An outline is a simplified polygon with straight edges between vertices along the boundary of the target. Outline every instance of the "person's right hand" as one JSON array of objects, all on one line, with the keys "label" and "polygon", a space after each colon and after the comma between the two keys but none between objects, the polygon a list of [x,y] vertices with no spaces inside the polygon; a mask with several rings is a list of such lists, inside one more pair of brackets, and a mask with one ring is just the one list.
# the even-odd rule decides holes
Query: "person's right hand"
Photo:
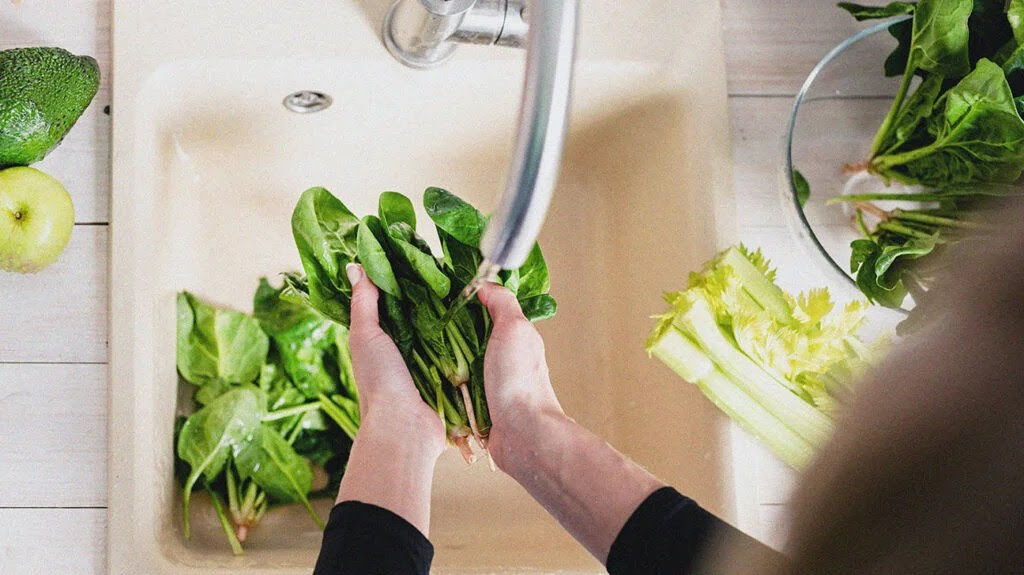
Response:
[{"label": "person's right hand", "polygon": [[508,466],[514,453],[519,451],[517,440],[531,437],[545,418],[560,418],[565,417],[550,382],[543,340],[533,325],[526,319],[516,298],[510,291],[499,285],[489,283],[482,287],[478,294],[480,300],[489,311],[493,324],[484,362],[485,389],[492,425],[488,439],[488,449],[497,466],[508,472]]}]

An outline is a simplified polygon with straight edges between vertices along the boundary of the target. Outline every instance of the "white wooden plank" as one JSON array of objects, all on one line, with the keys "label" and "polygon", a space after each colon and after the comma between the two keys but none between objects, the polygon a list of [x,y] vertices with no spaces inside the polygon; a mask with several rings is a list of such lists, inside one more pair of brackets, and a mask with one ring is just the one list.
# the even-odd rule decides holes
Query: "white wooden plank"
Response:
[{"label": "white wooden plank", "polygon": [[777,505],[760,505],[759,512],[762,528],[761,539],[764,543],[777,550],[782,551],[785,546],[789,532],[790,520],[788,510],[785,506]]},{"label": "white wooden plank", "polygon": [[57,573],[71,575],[92,575],[105,573],[105,509],[0,509],[0,573],[7,575],[32,575],[44,573]]},{"label": "white wooden plank", "polygon": [[23,275],[0,272],[0,362],[83,362],[102,363],[106,361],[108,280],[107,276],[108,244],[108,230],[106,226],[76,226],[66,251],[55,264],[34,275]]},{"label": "white wooden plank", "polygon": [[0,507],[92,507],[106,505],[106,378],[107,370],[105,365],[34,365],[0,364],[0,486]]},{"label": "white wooden plank", "polygon": [[753,0],[722,0],[724,42],[730,94],[794,94],[815,64],[834,46],[863,27],[833,3],[820,0],[795,0],[775,1]]},{"label": "white wooden plank", "polygon": [[36,166],[61,181],[73,197],[77,222],[105,222],[109,221],[110,157],[110,116],[103,111],[111,102],[110,79],[111,62],[109,0],[26,0],[19,3],[0,2],[0,50],[26,46],[59,46],[74,53],[93,56],[100,65],[102,79],[100,89],[93,102],[60,146]]}]

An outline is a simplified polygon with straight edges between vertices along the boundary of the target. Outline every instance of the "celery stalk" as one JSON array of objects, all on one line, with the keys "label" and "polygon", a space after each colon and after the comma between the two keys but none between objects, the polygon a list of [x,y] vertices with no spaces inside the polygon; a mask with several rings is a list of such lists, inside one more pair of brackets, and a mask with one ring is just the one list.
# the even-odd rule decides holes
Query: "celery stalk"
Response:
[{"label": "celery stalk", "polygon": [[684,379],[698,386],[704,395],[748,432],[762,441],[786,463],[796,468],[803,468],[812,456],[814,451],[813,446],[797,434],[750,396],[743,389],[716,367],[713,361],[690,339],[675,327],[668,327],[650,342],[648,351]]},{"label": "celery stalk", "polygon": [[701,348],[716,366],[753,400],[762,406],[810,444],[816,446],[823,444],[831,435],[832,423],[829,418],[786,388],[786,384],[777,380],[768,372],[740,351],[725,335],[716,321],[705,295],[700,289],[686,293],[690,307],[675,316],[674,325],[695,341],[700,343]]}]

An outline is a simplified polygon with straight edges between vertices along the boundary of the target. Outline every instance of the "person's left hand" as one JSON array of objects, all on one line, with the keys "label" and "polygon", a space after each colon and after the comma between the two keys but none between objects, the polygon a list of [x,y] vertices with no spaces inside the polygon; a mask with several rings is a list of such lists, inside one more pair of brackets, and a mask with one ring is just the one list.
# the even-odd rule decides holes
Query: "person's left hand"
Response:
[{"label": "person's left hand", "polygon": [[361,419],[360,433],[370,433],[414,445],[420,445],[440,455],[446,443],[444,426],[437,414],[422,399],[396,345],[379,324],[378,307],[379,291],[359,264],[351,264],[345,269],[353,288],[351,307],[350,346],[354,373],[358,390]]}]

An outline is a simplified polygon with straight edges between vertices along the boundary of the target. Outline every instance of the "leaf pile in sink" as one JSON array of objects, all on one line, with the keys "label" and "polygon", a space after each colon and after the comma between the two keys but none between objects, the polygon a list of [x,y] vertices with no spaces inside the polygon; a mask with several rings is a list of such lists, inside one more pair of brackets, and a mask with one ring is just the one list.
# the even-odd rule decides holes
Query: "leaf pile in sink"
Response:
[{"label": "leaf pile in sink", "polygon": [[[950,243],[985,229],[985,218],[978,208],[993,206],[989,197],[1021,195],[1019,183],[1024,165],[1024,0],[921,0],[917,2],[892,2],[881,8],[843,2],[839,5],[860,21],[909,14],[912,18],[891,25],[890,32],[900,43],[884,64],[886,76],[902,76],[898,93],[871,146],[870,157],[862,166],[886,180],[927,187],[927,193],[844,196],[835,201],[853,202],[864,237],[852,246],[851,268],[859,288],[872,301],[888,307],[901,307],[908,293],[921,297],[932,282],[934,255]],[[903,200],[916,203],[911,209],[885,210],[871,203],[880,200]]]},{"label": "leaf pile in sink", "polygon": [[[386,191],[379,197],[378,214],[359,218],[325,188],[311,188],[302,195],[292,216],[293,233],[306,276],[286,276],[286,298],[303,301],[342,326],[348,326],[352,291],[344,269],[349,262],[361,263],[370,279],[380,288],[380,315],[382,328],[392,337],[403,356],[422,398],[444,420],[450,441],[459,447],[468,462],[474,457],[468,438],[472,435],[483,450],[491,424],[483,384],[483,359],[491,328],[490,316],[478,301],[456,311],[447,325],[441,321],[465,285],[472,281],[483,259],[478,247],[488,220],[471,205],[440,188],[428,188],[422,202],[436,229],[444,254],[438,259],[417,231],[416,213],[410,200],[402,194]],[[550,282],[547,266],[539,247],[535,245],[526,262],[519,269],[500,272],[499,281],[516,295],[527,318],[534,322],[554,316],[557,302],[549,295]]]},{"label": "leaf pile in sink", "polygon": [[[207,491],[234,553],[240,555],[248,530],[257,524],[271,504],[302,503],[320,528],[324,525],[309,502],[316,495],[335,495],[359,421],[358,398],[350,362],[346,330],[303,305],[281,299],[279,291],[262,280],[254,296],[254,316],[209,305],[188,292],[179,294],[177,306],[177,369],[183,379],[195,386],[193,398],[199,408],[187,417],[179,417],[176,433],[176,467],[183,484],[183,522],[185,537],[190,537],[190,496],[197,486]],[[327,472],[328,484],[315,491],[313,465]]]}]

